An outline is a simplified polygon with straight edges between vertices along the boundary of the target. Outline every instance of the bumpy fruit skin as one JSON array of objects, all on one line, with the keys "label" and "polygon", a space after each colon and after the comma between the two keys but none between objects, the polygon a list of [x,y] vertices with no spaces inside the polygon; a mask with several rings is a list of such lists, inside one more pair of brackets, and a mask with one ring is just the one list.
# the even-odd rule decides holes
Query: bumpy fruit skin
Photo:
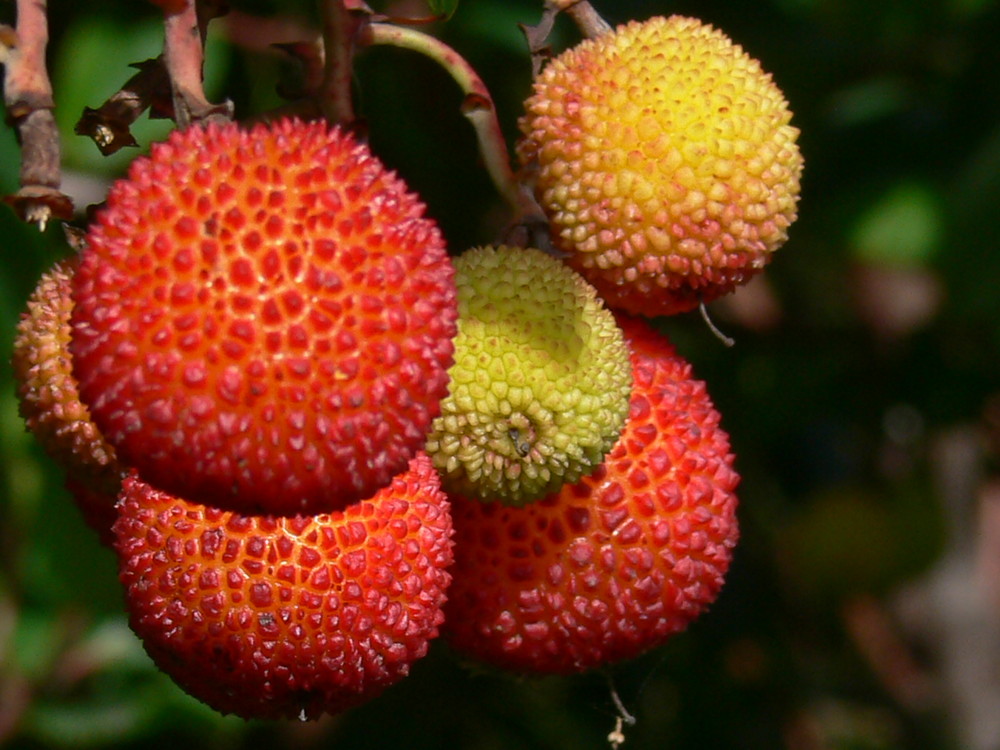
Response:
[{"label": "bumpy fruit skin", "polygon": [[71,334],[70,321],[72,308],[71,281],[78,260],[74,257],[58,261],[40,279],[17,326],[11,363],[16,383],[20,413],[28,430],[34,435],[48,455],[67,473],[67,483],[87,522],[107,541],[114,518],[114,502],[119,491],[124,470],[116,458],[115,451],[105,440],[91,418],[88,408],[80,399],[78,383],[73,374],[69,346]]},{"label": "bumpy fruit skin", "polygon": [[664,642],[707,608],[720,591],[738,535],[735,488],[738,483],[728,439],[702,382],[692,379],[690,365],[677,355],[670,344],[638,319],[620,319],[632,349],[634,380],[629,421],[606,461],[592,474],[529,506],[514,508],[452,496],[452,508],[456,534],[456,559],[446,612],[446,635],[459,653],[505,669],[538,673],[573,673],[632,657]]},{"label": "bumpy fruit skin", "polygon": [[498,247],[473,248],[455,260],[459,305],[458,332],[448,394],[428,436],[427,448],[447,490],[516,505],[539,498],[596,467],[616,440],[627,415],[631,378],[627,347],[614,317],[579,274],[537,249]]},{"label": "bumpy fruit skin", "polygon": [[116,183],[89,233],[80,269],[75,277],[72,351],[81,394],[94,419],[123,462],[138,469],[145,481],[179,496],[240,511],[294,514],[339,509],[387,484],[420,448],[446,389],[457,312],[452,268],[440,233],[415,195],[350,134],[323,124],[284,120],[243,130],[233,124],[191,128],[174,134],[132,164],[128,178]]},{"label": "bumpy fruit skin", "polygon": [[155,663],[188,692],[218,711],[248,718],[317,717],[323,712],[335,713],[366,700],[405,676],[438,632],[452,558],[451,525],[448,505],[427,455],[419,454],[404,472],[372,497],[336,513],[293,517],[245,516],[185,501],[154,489],[133,475],[126,478],[114,531],[131,625]]},{"label": "bumpy fruit skin", "polygon": [[538,77],[520,124],[525,137],[519,145],[520,158],[537,169],[537,194],[552,223],[556,244],[569,254],[568,260],[603,294],[609,306],[648,316],[680,313],[730,291],[764,268],[787,238],[787,229],[794,220],[803,163],[787,103],[767,72],[724,34],[695,19],[675,16],[630,23],[574,47],[551,61]]}]

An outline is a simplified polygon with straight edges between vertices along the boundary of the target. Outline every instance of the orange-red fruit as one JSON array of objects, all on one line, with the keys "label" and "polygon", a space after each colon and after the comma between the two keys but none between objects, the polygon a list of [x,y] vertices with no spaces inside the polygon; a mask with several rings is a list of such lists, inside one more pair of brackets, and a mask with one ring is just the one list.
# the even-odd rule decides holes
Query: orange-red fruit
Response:
[{"label": "orange-red fruit", "polygon": [[20,413],[28,430],[32,433],[46,452],[67,473],[67,483],[87,522],[107,540],[114,517],[114,499],[120,489],[123,470],[112,447],[107,443],[92,420],[87,407],[80,400],[78,384],[73,374],[70,353],[71,279],[77,265],[75,257],[58,261],[40,279],[17,326],[11,363],[16,382]]},{"label": "orange-red fruit", "polygon": [[133,164],[127,178],[116,183],[89,233],[80,269],[75,277],[72,351],[82,399],[119,457],[157,487],[194,501],[222,504],[240,512],[296,513],[332,510],[368,496],[391,480],[420,448],[446,391],[457,312],[453,275],[442,237],[417,197],[366,148],[346,132],[318,123],[285,120],[244,130],[234,124],[201,126],[175,133]]},{"label": "orange-red fruit", "polygon": [[405,676],[438,632],[452,558],[451,523],[447,502],[429,458],[420,453],[405,471],[371,498],[334,513],[292,517],[246,516],[189,502],[154,489],[133,475],[126,478],[114,531],[131,625],[155,663],[187,692],[221,712],[249,718],[316,717],[325,712],[334,713],[364,701]]},{"label": "orange-red fruit", "polygon": [[610,307],[648,316],[679,313],[733,290],[764,268],[787,238],[787,229],[795,219],[802,162],[788,104],[768,72],[723,33],[695,19],[673,16],[630,22],[568,50],[551,61],[538,76],[520,124],[525,137],[518,147],[522,160],[537,167],[536,193],[551,221],[557,246],[568,254],[567,261],[598,289]]},{"label": "orange-red fruit", "polygon": [[461,653],[502,668],[535,673],[572,673],[632,657],[662,643],[707,608],[719,593],[738,535],[735,488],[738,482],[728,439],[702,382],[692,379],[691,368],[666,341],[638,319],[619,319],[631,347],[634,379],[629,418],[618,442],[595,473],[539,501],[520,508],[451,497],[457,553],[446,612],[446,631],[453,646]]}]

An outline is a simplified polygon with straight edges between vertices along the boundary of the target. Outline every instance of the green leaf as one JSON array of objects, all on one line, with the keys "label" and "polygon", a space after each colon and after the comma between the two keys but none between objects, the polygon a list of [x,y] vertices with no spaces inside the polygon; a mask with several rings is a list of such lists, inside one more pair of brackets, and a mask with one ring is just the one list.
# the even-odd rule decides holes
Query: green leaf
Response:
[{"label": "green leaf", "polygon": [[428,0],[428,5],[433,14],[437,16],[442,16],[447,20],[451,18],[457,9],[458,4],[458,0]]}]

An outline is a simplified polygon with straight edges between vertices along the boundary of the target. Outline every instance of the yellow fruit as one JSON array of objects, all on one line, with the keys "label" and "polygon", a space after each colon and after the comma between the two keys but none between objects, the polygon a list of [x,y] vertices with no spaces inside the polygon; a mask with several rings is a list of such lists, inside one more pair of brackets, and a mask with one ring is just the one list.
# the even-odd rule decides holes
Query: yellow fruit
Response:
[{"label": "yellow fruit", "polygon": [[538,77],[520,124],[525,137],[518,146],[520,158],[537,173],[536,193],[551,222],[557,246],[569,253],[568,262],[600,291],[609,305],[639,314],[660,315],[686,311],[734,289],[763,268],[787,238],[787,229],[795,218],[803,163],[787,103],[769,74],[723,33],[695,19],[673,16],[628,23],[607,34],[583,42],[551,61]]},{"label": "yellow fruit", "polygon": [[454,363],[449,372],[449,393],[441,405],[441,414],[432,424],[426,447],[441,475],[444,489],[471,497],[520,505],[541,497],[593,470],[616,442],[627,415],[632,380],[628,348],[616,320],[581,276],[541,250],[500,247],[473,248],[455,260],[459,313]]},{"label": "yellow fruit", "polygon": [[37,439],[47,454],[66,470],[72,481],[83,485],[92,493],[114,497],[119,492],[123,470],[116,457],[114,449],[108,444],[92,420],[88,407],[80,401],[77,379],[73,375],[69,345],[71,336],[70,321],[73,305],[71,294],[72,277],[79,263],[74,256],[57,262],[40,279],[18,323],[11,363],[17,386],[19,410],[27,428]]},{"label": "yellow fruit", "polygon": [[11,362],[17,388],[19,410],[27,428],[35,437],[44,450],[66,473],[66,486],[85,520],[98,534],[105,545],[111,542],[111,527],[116,517],[115,504],[125,470],[91,418],[88,407],[80,401],[78,382],[73,374],[69,347],[71,335],[70,321],[73,305],[71,295],[72,277],[78,265],[76,256],[59,261],[43,274],[30,298],[17,326]]}]

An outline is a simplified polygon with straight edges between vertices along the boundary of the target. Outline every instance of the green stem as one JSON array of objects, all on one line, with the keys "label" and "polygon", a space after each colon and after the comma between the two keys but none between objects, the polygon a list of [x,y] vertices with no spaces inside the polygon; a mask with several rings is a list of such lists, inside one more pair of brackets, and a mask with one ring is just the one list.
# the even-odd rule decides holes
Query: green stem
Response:
[{"label": "green stem", "polygon": [[508,149],[498,120],[493,100],[484,82],[468,62],[456,51],[438,39],[413,28],[373,22],[369,27],[368,43],[374,45],[391,45],[420,53],[435,61],[447,71],[460,87],[465,96],[461,111],[474,127],[482,157],[491,179],[502,196],[519,216],[526,210],[524,194],[510,164]]}]

